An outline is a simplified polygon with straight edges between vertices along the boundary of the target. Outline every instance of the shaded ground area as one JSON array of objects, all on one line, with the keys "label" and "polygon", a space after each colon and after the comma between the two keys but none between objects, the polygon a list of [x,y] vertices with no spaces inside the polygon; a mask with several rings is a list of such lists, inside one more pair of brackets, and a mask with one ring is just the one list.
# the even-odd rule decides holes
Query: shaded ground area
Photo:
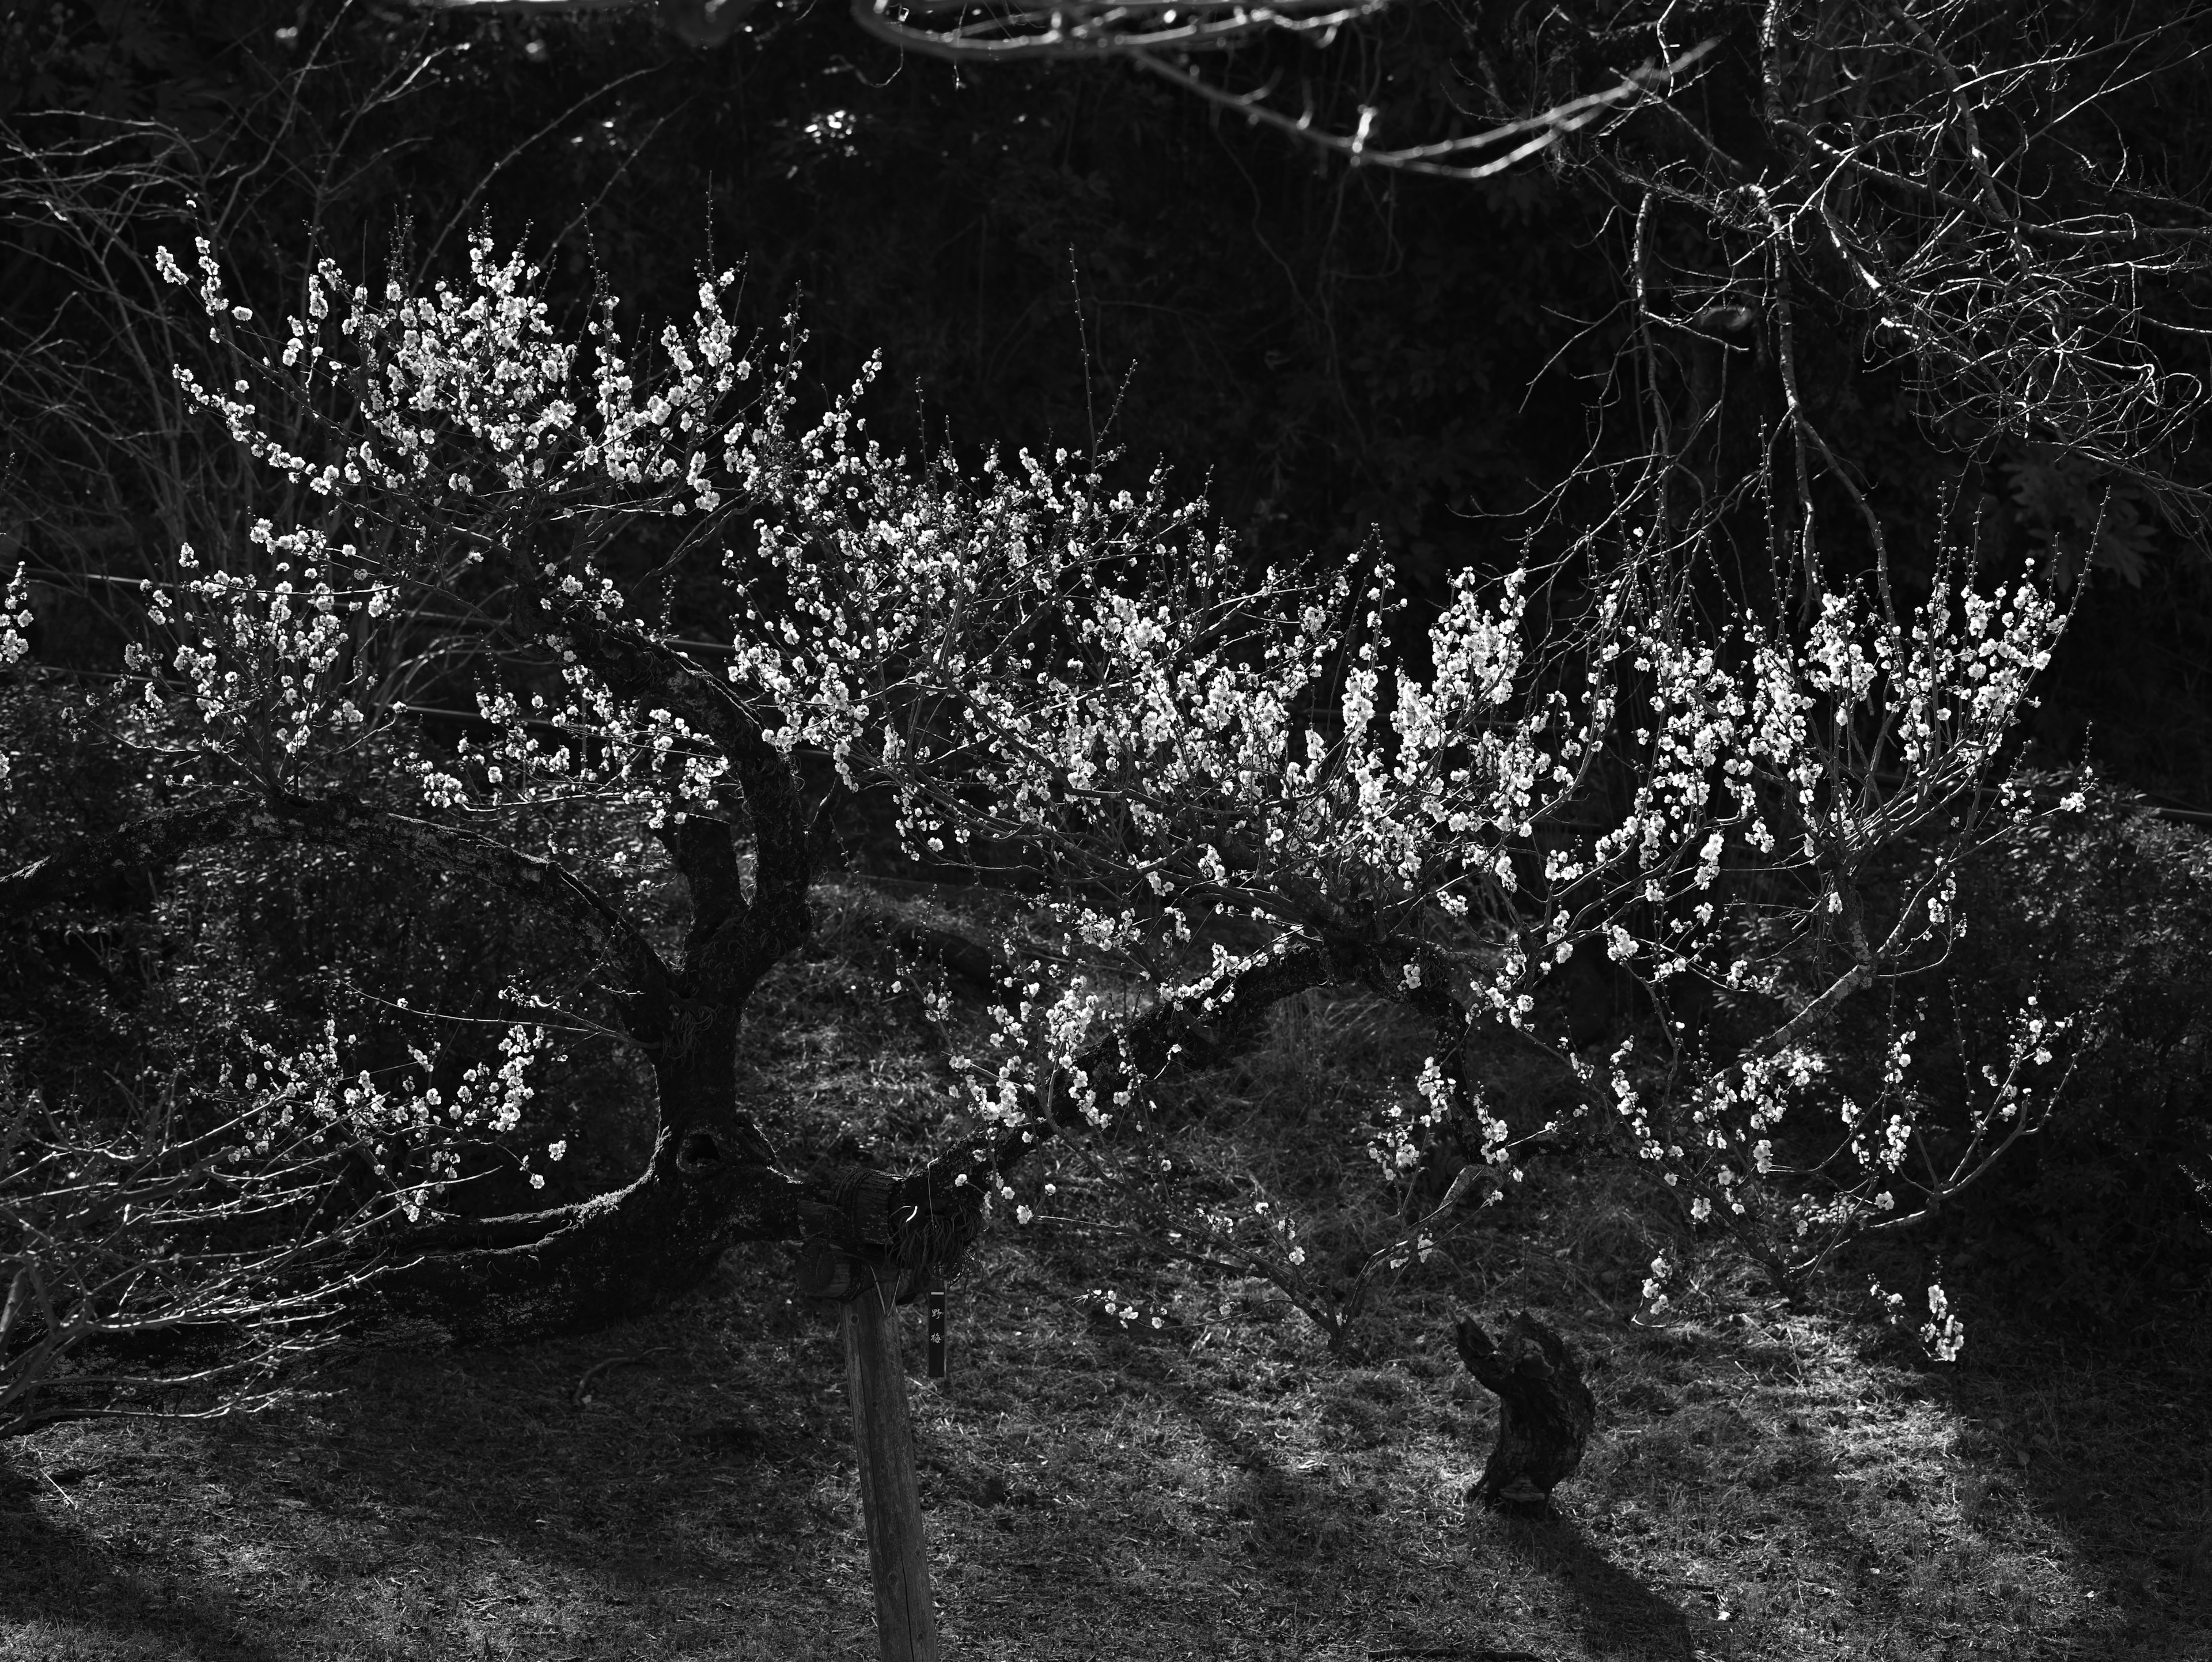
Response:
[{"label": "shaded ground area", "polygon": [[[1816,1319],[1745,1319],[1652,1334],[1560,1312],[1591,1360],[1604,1413],[1602,1442],[1549,1520],[1469,1517],[1458,1498],[1480,1466],[1490,1409],[1434,1339],[1375,1366],[1329,1364],[1302,1319],[1253,1288],[1209,1288],[1182,1335],[1139,1338],[1086,1315],[1047,1255],[997,1246],[962,1287],[951,1379],[915,1387],[940,1600],[952,1655],[1005,1658],[1358,1657],[1378,1650],[1492,1647],[1555,1658],[2212,1655],[2212,1518],[2206,1515],[2203,1395],[2121,1398],[2101,1373],[2023,1356],[1965,1374],[1962,1391],[1856,1357]],[[55,1426],[10,1448],[0,1488],[0,1657],[866,1658],[873,1648],[835,1336],[760,1264],[736,1268],[701,1302],[648,1327],[526,1353],[368,1357],[332,1371],[311,1400],[258,1419],[205,1425]],[[1539,1290],[1541,1271],[1498,1265],[1507,1298]],[[667,1348],[599,1375],[581,1403],[575,1384],[597,1361]]]},{"label": "shaded ground area", "polygon": [[[1656,1228],[1619,1169],[1555,1165],[1468,1222],[1389,1292],[1353,1363],[1331,1360],[1315,1326],[1266,1282],[1103,1254],[1096,1235],[1001,1221],[955,1287],[951,1377],[913,1387],[947,1654],[974,1659],[1336,1659],[1520,1651],[1548,1659],[2212,1657],[2212,1331],[2180,1324],[2092,1347],[1977,1318],[1964,1363],[1935,1371],[1838,1311],[1788,1312],[1717,1250],[1694,1251],[1673,1327],[1629,1322]],[[0,1449],[0,1659],[821,1659],[875,1654],[835,1326],[790,1297],[783,1257],[738,1257],[684,1308],[617,1332],[521,1351],[359,1355],[331,1367],[288,1405],[252,1420],[57,1425]],[[769,991],[754,1077],[790,1128],[926,1121],[936,1051],[882,979],[826,948]],[[1527,1307],[1560,1328],[1585,1355],[1601,1416],[1592,1453],[1548,1519],[1514,1521],[1464,1509],[1492,1433],[1492,1404],[1451,1354],[1452,1318]],[[1324,1073],[1375,1080],[1379,1027],[1314,1006],[1285,1013],[1272,1050],[1218,1081],[1208,1127],[1309,1210],[1350,1205],[1358,1177],[1300,1148],[1343,1145]],[[1095,1296],[1105,1275],[1162,1324],[1109,1318]]]}]

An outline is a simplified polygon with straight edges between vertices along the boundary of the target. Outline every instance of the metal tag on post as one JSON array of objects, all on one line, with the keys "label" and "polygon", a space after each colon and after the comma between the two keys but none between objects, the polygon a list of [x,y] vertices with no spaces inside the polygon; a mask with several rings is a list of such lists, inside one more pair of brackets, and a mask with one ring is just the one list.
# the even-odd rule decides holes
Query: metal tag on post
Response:
[{"label": "metal tag on post", "polygon": [[927,1375],[933,1380],[942,1380],[946,1377],[947,1294],[942,1285],[933,1285],[927,1289]]}]

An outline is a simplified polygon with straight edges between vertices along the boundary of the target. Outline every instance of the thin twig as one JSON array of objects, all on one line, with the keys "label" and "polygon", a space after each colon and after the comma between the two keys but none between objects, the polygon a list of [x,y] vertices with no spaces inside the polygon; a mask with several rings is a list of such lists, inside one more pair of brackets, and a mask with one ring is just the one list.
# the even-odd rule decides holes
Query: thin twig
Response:
[{"label": "thin twig", "polygon": [[672,1349],[670,1345],[659,1345],[635,1354],[606,1359],[592,1366],[579,1379],[572,1393],[574,1403],[580,1407],[592,1400],[589,1386],[599,1374],[618,1367],[642,1363],[651,1357]]}]

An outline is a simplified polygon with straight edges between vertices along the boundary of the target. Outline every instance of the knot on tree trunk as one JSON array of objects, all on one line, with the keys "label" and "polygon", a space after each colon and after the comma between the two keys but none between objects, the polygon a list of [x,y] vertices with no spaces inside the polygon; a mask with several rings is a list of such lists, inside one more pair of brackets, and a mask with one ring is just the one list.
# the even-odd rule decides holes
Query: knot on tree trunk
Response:
[{"label": "knot on tree trunk", "polygon": [[878,1286],[890,1288],[897,1304],[910,1302],[927,1287],[951,1275],[981,1230],[982,1189],[975,1182],[948,1188],[928,1169],[901,1179],[859,1163],[823,1165],[808,1176],[822,1200],[817,1210],[820,1227],[804,1244],[799,1267],[800,1290],[805,1296],[844,1300]]},{"label": "knot on tree trunk", "polygon": [[1519,1313],[1500,1342],[1494,1342],[1473,1318],[1462,1318],[1455,1330],[1456,1348],[1474,1379],[1500,1398],[1498,1441],[1480,1479],[1470,1488],[1468,1497],[1493,1507],[1530,1507],[1543,1505],[1553,1488],[1577,1470],[1595,1422],[1595,1402],[1570,1348],[1560,1336],[1524,1311]]}]

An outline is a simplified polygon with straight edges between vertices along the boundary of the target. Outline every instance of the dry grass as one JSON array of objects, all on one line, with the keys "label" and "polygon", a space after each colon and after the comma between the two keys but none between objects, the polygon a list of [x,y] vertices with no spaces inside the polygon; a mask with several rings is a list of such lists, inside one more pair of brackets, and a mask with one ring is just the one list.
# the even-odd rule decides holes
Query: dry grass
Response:
[{"label": "dry grass", "polygon": [[[1331,1362],[1314,1327],[1269,1287],[1159,1264],[1116,1263],[1118,1283],[1172,1313],[1163,1330],[1125,1330],[1084,1303],[1101,1269],[1075,1236],[997,1231],[957,1284],[951,1379],[914,1384],[926,1502],[947,1654],[974,1659],[1340,1659],[1522,1649],[1544,1659],[2212,1658],[2212,1389],[2203,1330],[2094,1348],[1977,1323],[1965,1366],[1936,1374],[1836,1313],[1791,1313],[1754,1294],[1723,1253],[1702,1255],[1678,1326],[1644,1330],[1625,1318],[1660,1225],[1619,1172],[1554,1167],[1453,1238],[1450,1256],[1400,1282],[1376,1314],[1361,1366]],[[790,1298],[780,1254],[739,1257],[683,1308],[618,1332],[520,1351],[362,1356],[326,1371],[288,1406],[250,1421],[52,1426],[0,1451],[0,1659],[134,1658],[866,1659],[875,1653],[835,1327]],[[938,1082],[925,1034],[860,964],[834,955],[795,966],[767,1002],[752,1088],[787,1126],[925,1118]],[[1541,1522],[1468,1514],[1460,1500],[1489,1445],[1492,1405],[1449,1353],[1451,1318],[1526,1306],[1553,1321],[1588,1358],[1601,1422],[1589,1459]],[[1226,1122],[1273,1161],[1272,1182],[1312,1209],[1352,1203],[1361,1174],[1316,1154],[1392,1037],[1371,1012],[1308,1008],[1286,1017],[1277,1047],[1220,1084]]]}]

